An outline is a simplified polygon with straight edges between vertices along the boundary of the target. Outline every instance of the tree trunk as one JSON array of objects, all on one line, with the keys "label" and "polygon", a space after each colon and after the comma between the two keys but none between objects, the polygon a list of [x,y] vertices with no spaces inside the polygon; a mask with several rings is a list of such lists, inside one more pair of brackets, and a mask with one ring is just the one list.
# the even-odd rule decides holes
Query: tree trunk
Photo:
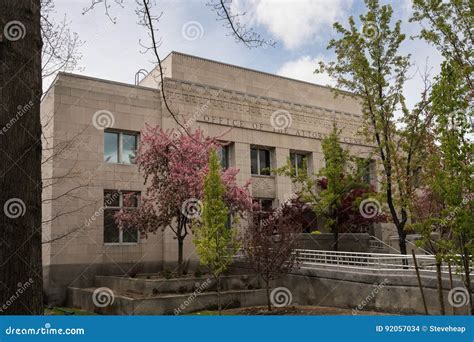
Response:
[{"label": "tree trunk", "polygon": [[470,268],[470,254],[468,250],[464,241],[466,241],[465,236],[465,234],[462,234],[460,239],[461,245],[461,254],[462,264],[464,271],[464,283],[465,287],[468,292],[468,297],[470,310],[470,314],[474,316],[474,309],[472,296],[471,291]]},{"label": "tree trunk", "polygon": [[220,273],[217,277],[217,286],[218,304],[218,310],[220,316],[221,314],[222,309],[221,300],[221,278]]},{"label": "tree trunk", "polygon": [[[391,216],[396,227],[399,239],[399,244],[400,252],[403,256],[407,254],[406,241],[406,232],[404,231],[404,227],[407,219],[400,220],[395,207],[392,194],[392,189],[390,171],[386,171],[387,175],[387,188],[386,192],[387,198],[387,202]],[[402,208],[402,212],[405,213],[403,210]],[[403,262],[406,264],[406,261]]]},{"label": "tree trunk", "polygon": [[0,314],[17,315],[43,315],[43,295],[41,229],[41,158],[42,148],[41,141],[40,102],[42,93],[41,62],[42,41],[40,32],[40,0],[0,0],[0,159],[0,177],[1,181],[0,192],[0,304],[7,306],[0,309]]},{"label": "tree trunk", "polygon": [[180,238],[178,238],[178,274],[181,275],[183,271],[183,262],[184,244],[184,239]]},{"label": "tree trunk", "polygon": [[272,311],[272,309],[270,297],[270,290],[269,281],[265,281],[266,292],[267,300],[267,305],[268,311]]},{"label": "tree trunk", "polygon": [[407,253],[406,240],[406,233],[404,232],[404,228],[398,229],[398,226],[397,229],[399,237],[399,243],[400,253],[404,255],[408,254]]},{"label": "tree trunk", "polygon": [[443,292],[442,278],[441,267],[441,261],[436,260],[436,263],[437,277],[438,297],[440,308],[441,315],[446,315]]}]

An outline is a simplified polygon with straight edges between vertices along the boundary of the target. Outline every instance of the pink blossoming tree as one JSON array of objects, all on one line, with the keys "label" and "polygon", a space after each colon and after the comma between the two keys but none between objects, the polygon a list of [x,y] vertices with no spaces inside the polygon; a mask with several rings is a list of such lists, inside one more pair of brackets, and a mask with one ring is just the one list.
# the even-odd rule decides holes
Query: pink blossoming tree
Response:
[{"label": "pink blossoming tree", "polygon": [[[215,138],[205,137],[199,129],[190,135],[173,134],[173,131],[165,131],[158,127],[147,126],[141,136],[141,141],[136,160],[140,171],[143,175],[147,186],[145,193],[141,197],[140,206],[136,209],[120,211],[117,215],[117,220],[123,229],[138,229],[143,237],[147,237],[149,233],[155,233],[160,229],[170,228],[175,235],[178,243],[178,271],[182,273],[184,240],[190,232],[190,226],[193,219],[198,218],[202,207],[203,186],[205,176],[208,170],[209,153],[212,148],[219,148],[219,143]],[[221,176],[225,189],[224,199],[230,215],[240,215],[251,208],[252,204],[248,188],[249,182],[242,187],[237,184],[236,179],[239,169],[229,168],[222,171]]]}]

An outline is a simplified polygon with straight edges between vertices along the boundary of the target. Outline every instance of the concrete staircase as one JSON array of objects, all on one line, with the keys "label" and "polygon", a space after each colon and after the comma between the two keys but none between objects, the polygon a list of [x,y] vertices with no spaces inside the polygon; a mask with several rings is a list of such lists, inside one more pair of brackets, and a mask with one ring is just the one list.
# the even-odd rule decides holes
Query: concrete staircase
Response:
[{"label": "concrete staircase", "polygon": [[[141,275],[134,278],[123,276],[96,276],[94,280],[94,286],[87,288],[78,288],[72,287],[68,288],[67,306],[77,308],[100,314],[115,315],[174,315],[190,313],[203,310],[217,310],[217,299],[216,284],[214,280],[206,277],[188,278],[164,279],[155,275]],[[260,284],[256,276],[242,275],[223,276],[221,283],[221,300],[223,308],[247,307],[265,305],[266,301],[265,289],[261,288]]]}]

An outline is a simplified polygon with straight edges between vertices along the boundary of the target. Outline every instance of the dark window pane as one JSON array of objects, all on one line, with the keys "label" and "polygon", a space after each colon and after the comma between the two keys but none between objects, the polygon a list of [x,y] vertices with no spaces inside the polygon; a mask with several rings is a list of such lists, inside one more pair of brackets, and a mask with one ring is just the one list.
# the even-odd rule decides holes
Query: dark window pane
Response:
[{"label": "dark window pane", "polygon": [[104,243],[118,243],[119,241],[119,230],[118,226],[115,221],[115,215],[118,211],[119,210],[114,210],[108,209],[104,211]]},{"label": "dark window pane", "polygon": [[219,155],[220,156],[221,166],[223,169],[227,169],[229,166],[229,147],[228,145],[226,146],[222,146],[218,149]]},{"label": "dark window pane", "polygon": [[120,193],[116,191],[104,191],[104,206],[109,207],[119,207],[120,205]]},{"label": "dark window pane", "polygon": [[261,150],[259,151],[260,157],[260,174],[263,175],[270,175],[270,152],[267,150]]},{"label": "dark window pane", "polygon": [[138,192],[124,192],[123,195],[123,206],[126,207],[138,207],[140,193]]},{"label": "dark window pane", "polygon": [[359,161],[359,165],[362,181],[367,184],[370,184],[371,180],[371,167],[372,161],[363,159]]},{"label": "dark window pane", "polygon": [[296,160],[297,168],[298,170],[302,170],[304,169],[304,165],[306,157],[305,155],[301,154],[296,154]]},{"label": "dark window pane", "polygon": [[273,208],[272,207],[273,200],[269,199],[263,199],[260,201],[261,205],[263,211],[269,211]]},{"label": "dark window pane", "polygon": [[123,229],[122,234],[123,242],[126,243],[137,243],[138,241],[138,231],[135,229],[131,228],[129,229]]},{"label": "dark window pane", "polygon": [[123,163],[130,164],[134,163],[134,160],[137,147],[137,135],[133,134],[127,134],[123,133],[122,136],[122,155],[121,162]]},{"label": "dark window pane", "polygon": [[251,149],[251,174],[259,174],[258,169],[258,150],[256,149]]},{"label": "dark window pane", "polygon": [[108,132],[104,132],[104,161],[109,162],[117,163],[118,161],[118,133]]}]

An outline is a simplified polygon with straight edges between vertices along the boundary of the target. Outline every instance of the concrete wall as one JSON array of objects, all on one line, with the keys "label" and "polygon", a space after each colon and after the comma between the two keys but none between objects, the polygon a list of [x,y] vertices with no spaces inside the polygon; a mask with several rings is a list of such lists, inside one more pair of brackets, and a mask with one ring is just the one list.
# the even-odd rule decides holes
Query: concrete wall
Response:
[{"label": "concrete wall", "polygon": [[52,304],[64,302],[67,286],[76,283],[86,284],[94,274],[122,274],[128,271],[133,264],[140,263],[151,269],[158,269],[162,264],[161,243],[162,237],[161,231],[140,243],[131,245],[111,245],[103,243],[103,195],[104,189],[144,191],[143,179],[139,174],[136,165],[123,165],[104,162],[104,131],[95,127],[92,119],[97,111],[104,110],[112,112],[114,122],[112,128],[140,132],[146,122],[157,124],[161,123],[161,102],[155,90],[68,74],[60,74],[42,104],[42,121],[48,123],[46,142],[51,159],[43,166],[43,177],[45,181],[45,190],[43,194],[44,232],[42,241],[49,242],[43,244],[43,263],[45,271],[45,293]]},{"label": "concrete wall", "polygon": [[[344,269],[338,270],[334,267],[327,268],[323,267],[296,270],[273,281],[272,287],[286,286],[291,292],[294,305],[310,305],[336,307],[352,309],[354,314],[364,315],[364,311],[379,311],[397,314],[425,314],[423,303],[415,272],[411,271],[372,271],[361,269]],[[428,311],[430,315],[440,314],[436,277],[434,273],[422,275],[422,284],[428,307]],[[443,290],[446,314],[452,315],[454,311],[448,300],[448,296],[450,288],[449,280],[446,275],[443,280]],[[239,274],[249,274],[250,270],[246,264],[241,262],[235,264],[232,273]],[[468,315],[468,305],[455,309],[457,314]],[[463,287],[458,276],[454,276],[454,287]]]},{"label": "concrete wall", "polygon": [[[367,233],[349,234],[342,233],[338,235],[338,250],[341,251],[364,252],[370,252],[370,237]],[[327,233],[322,233],[320,234],[301,234],[298,238],[298,248],[303,249],[334,251],[334,239],[333,234]]]}]

